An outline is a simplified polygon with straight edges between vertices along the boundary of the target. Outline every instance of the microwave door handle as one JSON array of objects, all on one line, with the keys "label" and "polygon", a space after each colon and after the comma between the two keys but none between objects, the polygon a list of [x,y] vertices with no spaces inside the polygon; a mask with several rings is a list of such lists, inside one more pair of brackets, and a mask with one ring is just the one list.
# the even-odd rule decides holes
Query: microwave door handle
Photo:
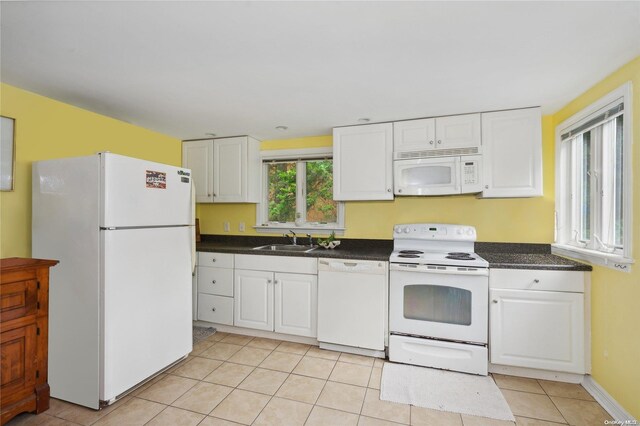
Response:
[{"label": "microwave door handle", "polygon": [[454,190],[459,193],[461,193],[461,186],[460,188],[461,180],[461,176],[460,157],[455,157],[454,164],[455,170],[454,177],[455,181],[454,184]]}]

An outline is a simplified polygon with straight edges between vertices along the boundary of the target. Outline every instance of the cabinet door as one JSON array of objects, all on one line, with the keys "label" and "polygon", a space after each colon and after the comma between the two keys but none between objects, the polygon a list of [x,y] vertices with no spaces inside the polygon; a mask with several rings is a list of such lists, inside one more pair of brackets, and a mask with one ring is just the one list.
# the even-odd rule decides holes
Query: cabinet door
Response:
[{"label": "cabinet door", "polygon": [[247,190],[247,137],[234,137],[214,140],[214,202],[218,203],[233,202],[246,202]]},{"label": "cabinet door", "polygon": [[182,143],[182,167],[191,169],[194,184],[196,193],[196,202],[201,203],[208,203],[213,202],[213,140],[205,140],[201,141],[186,141]]},{"label": "cabinet door", "polygon": [[[481,123],[480,114],[468,114],[453,116],[436,118],[436,149],[480,148],[481,142]],[[469,152],[474,153],[479,151]]]},{"label": "cabinet door", "polygon": [[334,200],[393,200],[392,162],[393,146],[393,138],[392,123],[378,124],[337,128],[333,129],[334,195]]},{"label": "cabinet door", "polygon": [[274,282],[275,292],[275,331],[288,334],[312,337],[316,337],[317,333],[317,276],[313,275],[276,273]]},{"label": "cabinet door", "polygon": [[520,290],[490,289],[490,359],[492,363],[506,365],[583,374],[585,373],[584,343],[584,296],[580,293],[574,293]]},{"label": "cabinet door", "polygon": [[484,189],[481,197],[526,197],[539,196],[543,195],[542,180],[542,159],[541,114],[539,108],[526,109],[487,113],[482,113],[482,127],[483,159],[484,163],[483,172]]},{"label": "cabinet door", "polygon": [[234,294],[235,298],[234,321],[235,326],[271,331],[273,331],[273,304],[274,300],[273,285],[273,272],[242,270],[235,270],[234,280],[235,282]]},{"label": "cabinet door", "polygon": [[410,120],[393,123],[393,152],[419,151],[435,148],[435,119],[429,117],[428,119]]},{"label": "cabinet door", "polygon": [[0,374],[1,380],[0,393],[3,397],[2,404],[5,407],[28,396],[33,393],[36,380],[36,335],[37,327],[35,323],[8,331],[5,331],[0,334],[0,351],[2,359]]}]

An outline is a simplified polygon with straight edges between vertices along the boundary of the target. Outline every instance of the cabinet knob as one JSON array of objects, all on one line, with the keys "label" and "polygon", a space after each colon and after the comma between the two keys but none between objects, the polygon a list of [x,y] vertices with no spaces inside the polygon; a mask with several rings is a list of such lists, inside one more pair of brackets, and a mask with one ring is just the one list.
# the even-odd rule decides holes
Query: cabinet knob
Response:
[{"label": "cabinet knob", "polygon": [[540,282],[539,279],[534,279],[533,282],[537,284],[538,283]]},{"label": "cabinet knob", "polygon": [[274,280],[274,284],[278,284],[278,280]]},{"label": "cabinet knob", "polygon": [[402,189],[398,189],[398,193],[401,193],[402,191]]},{"label": "cabinet knob", "polygon": [[213,197],[216,197],[217,196],[214,192],[213,195]]},{"label": "cabinet knob", "polygon": [[484,187],[485,189],[489,189],[489,185],[485,185]]},{"label": "cabinet knob", "polygon": [[214,308],[213,306],[212,311],[215,312],[216,310],[215,306]]},{"label": "cabinet knob", "polygon": [[214,258],[212,258],[212,262],[216,262],[216,259]]},{"label": "cabinet knob", "polygon": [[387,192],[391,192],[393,191],[389,188],[388,187]]},{"label": "cabinet knob", "polygon": [[209,193],[208,192],[207,197],[211,197],[211,195],[213,194]]},{"label": "cabinet knob", "polygon": [[216,280],[212,280],[212,284],[216,284]]},{"label": "cabinet knob", "polygon": [[434,141],[432,140],[428,142],[430,143],[429,144],[433,145],[434,143]]},{"label": "cabinet knob", "polygon": [[497,304],[498,302],[498,300],[494,299],[493,298],[492,303]]},{"label": "cabinet knob", "polygon": [[441,144],[442,142],[443,141],[439,140],[438,139],[437,144]]},{"label": "cabinet knob", "polygon": [[271,283],[273,281],[269,279],[268,278],[267,283]]}]

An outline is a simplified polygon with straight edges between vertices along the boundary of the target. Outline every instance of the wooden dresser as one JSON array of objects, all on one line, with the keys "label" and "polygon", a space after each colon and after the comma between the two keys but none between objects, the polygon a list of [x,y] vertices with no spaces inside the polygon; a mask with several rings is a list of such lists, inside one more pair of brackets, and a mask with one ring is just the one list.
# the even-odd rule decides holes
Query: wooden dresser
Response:
[{"label": "wooden dresser", "polygon": [[19,413],[26,412],[41,413],[49,408],[49,386],[47,382],[49,269],[59,261],[19,258],[0,259],[0,351],[1,357],[0,380],[0,424],[4,424]]}]

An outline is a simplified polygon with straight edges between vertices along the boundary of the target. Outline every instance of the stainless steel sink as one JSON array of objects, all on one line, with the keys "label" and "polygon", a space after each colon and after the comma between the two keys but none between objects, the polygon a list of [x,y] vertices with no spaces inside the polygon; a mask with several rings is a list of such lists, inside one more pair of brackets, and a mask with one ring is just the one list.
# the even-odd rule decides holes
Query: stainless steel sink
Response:
[{"label": "stainless steel sink", "polygon": [[255,249],[253,250],[268,251],[299,252],[306,253],[316,249],[319,246],[315,245],[311,246],[305,245],[298,245],[276,244],[271,244],[253,248]]}]

